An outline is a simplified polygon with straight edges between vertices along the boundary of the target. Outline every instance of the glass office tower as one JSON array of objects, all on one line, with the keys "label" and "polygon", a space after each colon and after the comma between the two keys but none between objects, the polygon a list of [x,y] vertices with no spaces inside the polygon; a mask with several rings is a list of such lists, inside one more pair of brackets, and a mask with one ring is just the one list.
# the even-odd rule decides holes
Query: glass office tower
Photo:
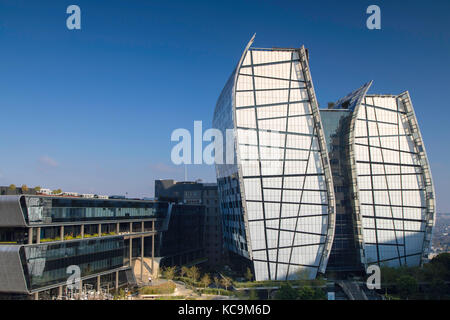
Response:
[{"label": "glass office tower", "polygon": [[324,272],[333,240],[335,207],[332,182],[325,140],[308,64],[307,51],[303,47],[299,49],[266,49],[250,48],[253,39],[245,50],[235,70],[228,81],[218,101],[214,115],[213,126],[225,132],[227,128],[234,130],[234,164],[217,164],[218,184],[224,218],[225,247],[232,252],[250,260],[257,280],[277,280],[294,279],[300,277],[315,278],[318,271]]},{"label": "glass office tower", "polygon": [[343,272],[364,271],[368,264],[406,265],[419,265],[428,254],[434,217],[434,194],[430,172],[423,143],[408,93],[397,96],[383,96],[367,95],[371,82],[341,99],[332,106],[319,112],[308,64],[308,51],[303,47],[299,49],[281,48],[264,49],[251,47],[253,38],[246,48],[236,68],[227,82],[218,100],[214,113],[213,126],[222,131],[224,138],[230,130],[233,138],[224,159],[234,159],[225,163],[215,163],[223,221],[224,244],[239,266],[252,268],[257,280],[282,280],[300,278],[315,278],[318,272],[332,271]]},{"label": "glass office tower", "polygon": [[408,91],[398,95],[366,95],[370,82],[336,104],[335,109],[344,108],[352,111],[352,119],[350,124],[349,147],[350,166],[352,178],[353,203],[361,260],[364,266],[375,263],[393,266],[418,266],[427,258],[430,246],[435,214],[435,204],[433,183],[424,145]]}]

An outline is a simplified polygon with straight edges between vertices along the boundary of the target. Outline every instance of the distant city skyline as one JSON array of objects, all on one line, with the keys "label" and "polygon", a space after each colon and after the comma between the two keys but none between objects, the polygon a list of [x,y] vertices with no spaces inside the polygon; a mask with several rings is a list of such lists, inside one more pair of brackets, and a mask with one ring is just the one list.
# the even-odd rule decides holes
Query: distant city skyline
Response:
[{"label": "distant city skyline", "polygon": [[[3,111],[0,123],[3,133],[0,142],[0,185],[39,186],[82,193],[121,194],[133,197],[153,197],[155,179],[184,180],[185,166],[174,166],[170,161],[170,152],[175,143],[170,141],[171,132],[179,127],[193,130],[194,120],[201,120],[205,129],[210,128],[216,99],[236,64],[245,45],[253,34],[257,34],[256,46],[300,47],[303,43],[312,53],[310,63],[314,85],[321,108],[369,80],[374,80],[374,86],[369,92],[399,94],[406,90],[410,92],[429,158],[437,195],[437,212],[450,212],[450,197],[445,196],[450,187],[449,147],[450,133],[445,124],[450,115],[444,94],[448,88],[450,68],[450,23],[446,16],[450,9],[448,1],[433,2],[433,6],[418,1],[379,3],[382,17],[381,30],[367,30],[365,21],[368,16],[365,11],[372,1],[349,1],[342,3],[323,1],[316,3],[279,1],[275,3],[256,1],[232,1],[220,3],[203,1],[183,1],[130,3],[123,0],[105,2],[80,0],[73,3],[68,1],[50,2],[8,1],[0,0],[0,105]],[[188,180],[216,181],[214,165],[188,165]],[[81,7],[82,30],[66,29],[66,9],[71,3]]]}]

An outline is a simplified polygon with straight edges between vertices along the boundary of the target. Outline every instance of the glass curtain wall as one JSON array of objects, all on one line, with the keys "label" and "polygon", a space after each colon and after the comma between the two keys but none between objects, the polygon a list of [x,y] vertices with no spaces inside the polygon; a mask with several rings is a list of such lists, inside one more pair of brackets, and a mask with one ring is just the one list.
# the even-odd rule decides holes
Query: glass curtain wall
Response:
[{"label": "glass curtain wall", "polygon": [[[328,164],[321,126],[306,57],[306,49],[267,49],[247,48],[237,68],[224,89],[216,107],[213,124],[219,129],[234,128],[237,165],[217,165],[218,183],[224,217],[224,234],[232,250],[252,260],[257,280],[282,280],[298,278],[315,278],[318,270],[326,264],[335,226],[330,221],[330,215],[334,215],[334,199],[332,189],[331,172],[325,173],[324,166]],[[231,79],[235,79],[233,92]]]},{"label": "glass curtain wall", "polygon": [[81,273],[81,277],[121,267],[123,266],[124,252],[124,241],[122,237],[113,238],[67,242],[63,242],[59,244],[38,245],[22,247],[20,251],[24,265],[24,269],[29,290],[31,290],[43,287],[57,283],[64,282],[71,275],[67,273],[67,268],[72,265],[80,267]]},{"label": "glass curtain wall", "polygon": [[[410,120],[412,109],[408,110],[400,97],[385,95],[367,95],[360,106],[355,111],[354,145],[359,199],[366,263],[377,263],[392,266],[418,266],[421,262],[422,256],[425,250],[424,244],[431,231],[428,214],[429,210],[434,208],[433,193],[431,183],[431,174],[428,182],[425,178],[429,171],[419,131]],[[428,186],[431,192],[427,193]]]}]

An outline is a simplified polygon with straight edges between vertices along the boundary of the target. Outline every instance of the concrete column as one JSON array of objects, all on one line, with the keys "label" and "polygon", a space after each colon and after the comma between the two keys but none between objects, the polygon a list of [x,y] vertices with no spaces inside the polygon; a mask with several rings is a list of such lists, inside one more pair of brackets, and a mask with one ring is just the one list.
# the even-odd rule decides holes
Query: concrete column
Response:
[{"label": "concrete column", "polygon": [[33,242],[33,229],[31,226],[28,230],[28,244],[32,244]]},{"label": "concrete column", "polygon": [[37,230],[37,234],[36,243],[39,244],[40,242],[41,228],[42,227],[38,227]]},{"label": "concrete column", "polygon": [[83,240],[84,236],[84,231],[85,227],[83,223],[81,226],[81,237]]},{"label": "concrete column", "polygon": [[144,281],[144,236],[142,236],[141,239],[141,281]]},{"label": "concrete column", "polygon": [[131,234],[133,231],[133,224],[134,223],[130,222],[129,231]]},{"label": "concrete column", "polygon": [[100,292],[101,286],[101,277],[99,274],[97,277],[97,292]]},{"label": "concrete column", "polygon": [[144,221],[142,221],[141,224],[141,232],[144,232]]},{"label": "concrete column", "polygon": [[63,286],[59,286],[58,289],[58,297],[61,298],[62,298],[63,294]]},{"label": "concrete column", "polygon": [[153,275],[152,274],[153,278],[156,274],[155,275],[154,262],[154,241],[155,235],[152,235],[152,248],[151,263],[151,267]]},{"label": "concrete column", "polygon": [[154,233],[155,229],[155,220],[153,220],[152,223],[152,230]]},{"label": "concrete column", "polygon": [[79,299],[81,298],[81,293],[83,290],[83,282],[80,278],[79,283],[79,289],[80,287],[79,292],[78,300]]},{"label": "concrete column", "polygon": [[119,287],[119,271],[116,271],[115,274],[115,290],[117,291]]},{"label": "concrete column", "polygon": [[34,300],[39,300],[39,294],[40,293],[36,292],[34,294]]},{"label": "concrete column", "polygon": [[132,266],[132,247],[133,241],[131,240],[133,240],[130,236],[129,243],[129,252],[130,266]]},{"label": "concrete column", "polygon": [[98,236],[100,237],[102,233],[102,229],[101,224],[98,224]]},{"label": "concrete column", "polygon": [[144,256],[144,236],[141,236],[141,271],[140,269],[141,277],[141,283],[143,280],[143,272]]},{"label": "concrete column", "polygon": [[120,223],[116,223],[116,233],[119,234],[120,230]]},{"label": "concrete column", "polygon": [[64,226],[60,226],[60,241],[64,241]]}]

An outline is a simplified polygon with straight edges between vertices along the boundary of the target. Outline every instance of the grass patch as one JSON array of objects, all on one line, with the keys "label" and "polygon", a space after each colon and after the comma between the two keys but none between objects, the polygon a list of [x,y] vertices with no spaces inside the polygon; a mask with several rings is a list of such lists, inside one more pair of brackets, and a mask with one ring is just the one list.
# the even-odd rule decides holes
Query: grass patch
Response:
[{"label": "grass patch", "polygon": [[171,282],[167,282],[157,285],[153,286],[149,286],[143,287],[139,289],[139,293],[144,295],[147,294],[169,294],[174,293],[176,287],[175,283]]}]

